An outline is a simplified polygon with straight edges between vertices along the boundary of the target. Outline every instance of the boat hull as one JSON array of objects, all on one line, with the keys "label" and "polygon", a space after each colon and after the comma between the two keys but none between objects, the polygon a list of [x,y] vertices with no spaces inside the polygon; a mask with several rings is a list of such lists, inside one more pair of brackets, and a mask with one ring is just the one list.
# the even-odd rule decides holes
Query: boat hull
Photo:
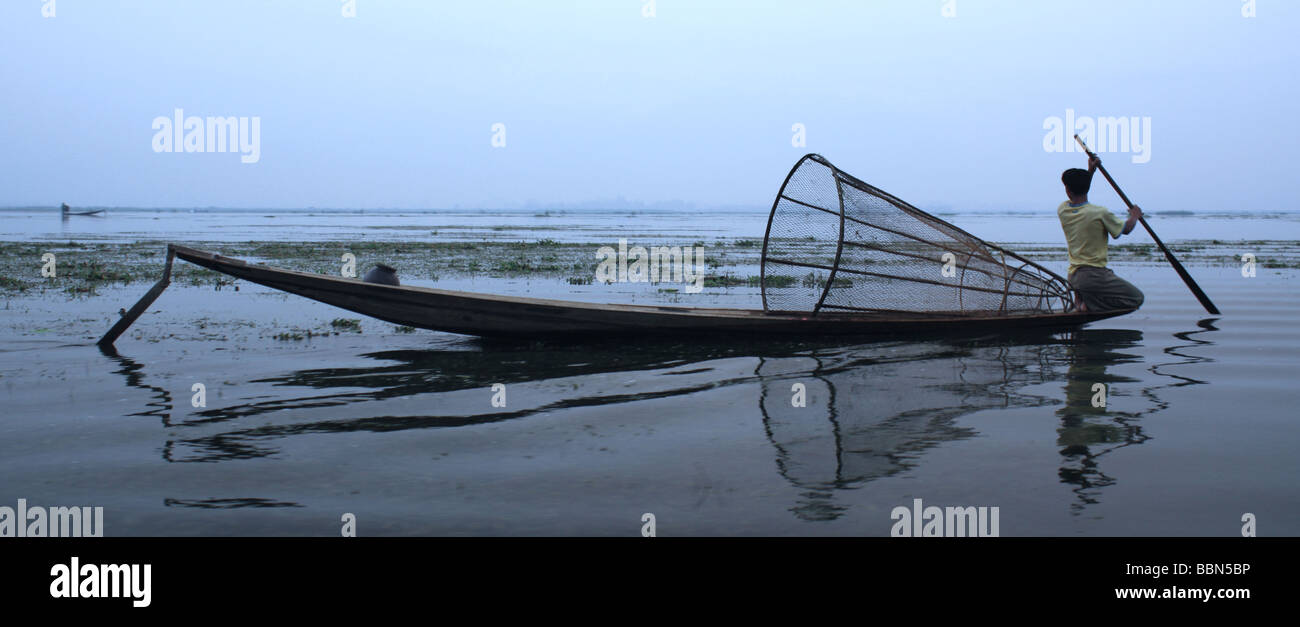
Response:
[{"label": "boat hull", "polygon": [[1124,310],[1095,313],[1066,313],[1012,316],[962,316],[840,313],[784,313],[755,310],[582,303],[569,301],[489,295],[419,287],[376,284],[348,278],[284,270],[173,244],[170,250],[182,260],[232,276],[394,324],[474,336],[514,338],[644,336],[702,336],[739,335],[756,337],[879,336],[931,334],[970,334],[1075,328],[1091,322],[1132,312]]}]

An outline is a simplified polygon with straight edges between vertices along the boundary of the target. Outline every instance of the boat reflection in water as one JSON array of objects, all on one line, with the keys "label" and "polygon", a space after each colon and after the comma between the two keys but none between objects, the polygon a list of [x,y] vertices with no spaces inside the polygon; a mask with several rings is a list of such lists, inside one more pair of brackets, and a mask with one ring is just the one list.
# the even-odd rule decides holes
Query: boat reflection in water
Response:
[{"label": "boat reflection in water", "polygon": [[[957,418],[982,410],[1056,405],[1061,400],[1022,392],[1028,386],[1060,380],[1073,351],[1084,345],[1097,356],[1090,365],[1103,373],[1108,365],[1137,359],[1118,350],[1142,339],[1138,331],[1087,331],[1047,337],[924,344],[905,344],[892,347],[866,347],[828,356],[765,360],[759,371],[763,378],[762,415],[777,454],[777,464],[783,477],[803,489],[803,500],[791,510],[805,520],[834,520],[844,512],[834,501],[836,490],[856,488],[869,481],[902,473],[919,463],[925,451],[941,443],[975,436],[974,427],[960,425]],[[806,385],[808,407],[794,407],[790,399],[794,382]],[[1077,384],[1087,389],[1099,374]]]},{"label": "boat reflection in water", "polygon": [[[1183,352],[1207,340],[1192,337],[1214,329],[1207,321],[1201,330],[1175,334],[1180,343],[1163,350],[1177,361],[1147,367],[1162,383],[1155,386],[1116,373],[1117,366],[1141,367],[1142,333],[1128,330],[1083,330],[1065,334],[917,342],[880,342],[851,346],[811,346],[805,342],[745,345],[736,343],[566,346],[467,344],[459,350],[391,350],[363,355],[379,363],[363,367],[307,369],[244,383],[258,388],[225,406],[178,413],[167,390],[145,383],[141,365],[110,352],[131,387],[147,390],[150,399],[139,414],[158,416],[173,435],[161,448],[167,462],[221,462],[275,455],[286,439],[301,435],[453,428],[509,420],[576,407],[607,407],[628,416],[628,407],[644,401],[709,393],[719,387],[757,385],[757,412],[775,456],[775,470],[801,494],[789,510],[801,520],[835,520],[845,512],[835,495],[921,465],[928,448],[977,435],[978,424],[958,418],[989,408],[1054,407],[1060,449],[1060,480],[1076,492],[1075,513],[1098,500],[1101,490],[1117,480],[1103,471],[1100,462],[1111,451],[1148,440],[1139,419],[1168,405],[1158,398],[1161,388],[1204,383],[1163,369],[1206,360]],[[496,383],[528,385],[551,394],[530,405],[511,401],[511,408],[486,409],[481,390]],[[1107,384],[1111,395],[1109,407],[1093,407],[1094,383]],[[610,373],[634,373],[643,386],[628,388]],[[794,407],[795,384],[803,384],[804,407]],[[1051,383],[1063,383],[1065,398],[1051,393]],[[474,405],[460,401],[468,394],[474,395]]]},{"label": "boat reflection in water", "polygon": [[[822,355],[764,360],[759,369],[763,387],[761,410],[766,430],[777,452],[777,466],[782,476],[801,489],[802,500],[791,510],[805,520],[834,520],[844,512],[835,502],[835,491],[856,488],[867,482],[903,472],[919,463],[925,451],[939,444],[974,436],[973,429],[957,425],[957,418],[983,409],[1048,405],[1052,400],[1017,393],[1018,388],[1052,379],[1051,368],[1042,366],[1061,347],[1051,344],[1007,345],[972,342],[960,344],[907,344],[863,347]],[[796,407],[793,398],[795,383],[804,385],[807,407]]]},{"label": "boat reflection in water", "polygon": [[[1064,403],[1056,413],[1060,420],[1057,442],[1062,459],[1058,475],[1078,496],[1070,508],[1076,514],[1097,501],[1101,489],[1116,482],[1100,468],[1101,459],[1112,450],[1148,441],[1139,419],[1169,406],[1158,396],[1162,389],[1207,382],[1161,371],[1172,366],[1209,361],[1182,351],[1210,341],[1191,337],[1215,329],[1210,321],[1201,321],[1202,330],[1174,334],[1185,343],[1163,349],[1180,360],[1151,366],[1150,371],[1162,377],[1160,386],[1114,373],[1115,367],[1144,361],[1135,351],[1142,345],[1143,333],[1133,330],[1083,330],[1028,342],[1004,341],[870,347],[827,355],[764,360],[758,372],[763,378],[762,414],[766,430],[777,452],[777,465],[782,476],[803,490],[803,499],[790,510],[805,520],[834,520],[844,512],[834,501],[836,490],[857,488],[872,480],[901,473],[917,465],[927,448],[976,435],[973,426],[959,424],[956,418],[986,409],[1061,405],[1061,399],[1024,393],[1027,386],[1065,380]],[[1113,393],[1134,397],[1135,402],[1111,402],[1104,406],[1093,406],[1098,382]],[[794,383],[805,385],[807,407],[793,405]]]}]

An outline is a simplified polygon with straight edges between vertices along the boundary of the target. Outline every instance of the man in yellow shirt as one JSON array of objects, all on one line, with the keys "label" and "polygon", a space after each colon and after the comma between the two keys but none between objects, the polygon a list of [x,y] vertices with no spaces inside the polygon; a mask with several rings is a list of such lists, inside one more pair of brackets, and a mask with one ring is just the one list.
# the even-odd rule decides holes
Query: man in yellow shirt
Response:
[{"label": "man in yellow shirt", "polygon": [[1073,168],[1063,172],[1062,179],[1068,199],[1059,206],[1057,212],[1067,241],[1069,263],[1068,280],[1076,293],[1077,311],[1102,311],[1139,308],[1144,301],[1144,294],[1132,284],[1118,277],[1106,267],[1108,238],[1116,239],[1131,232],[1142,214],[1139,207],[1133,206],[1129,211],[1128,221],[1123,222],[1106,208],[1088,203],[1087,197],[1093,174],[1101,162],[1097,157],[1091,157],[1088,170]]}]

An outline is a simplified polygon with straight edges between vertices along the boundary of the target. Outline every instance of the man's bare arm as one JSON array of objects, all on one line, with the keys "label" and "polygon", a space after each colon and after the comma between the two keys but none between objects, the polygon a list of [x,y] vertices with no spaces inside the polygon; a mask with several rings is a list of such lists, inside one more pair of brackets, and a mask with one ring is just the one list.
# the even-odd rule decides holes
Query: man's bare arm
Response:
[{"label": "man's bare arm", "polygon": [[[1120,235],[1127,235],[1133,231],[1139,219],[1142,215],[1140,208],[1135,205],[1130,208],[1128,218]],[[1097,170],[1101,163],[1100,158],[1094,155],[1089,158],[1088,165],[1088,171],[1091,176]]]},{"label": "man's bare arm", "polygon": [[1143,215],[1139,206],[1133,205],[1129,210],[1129,216],[1120,235],[1126,235],[1133,231],[1140,217]]}]

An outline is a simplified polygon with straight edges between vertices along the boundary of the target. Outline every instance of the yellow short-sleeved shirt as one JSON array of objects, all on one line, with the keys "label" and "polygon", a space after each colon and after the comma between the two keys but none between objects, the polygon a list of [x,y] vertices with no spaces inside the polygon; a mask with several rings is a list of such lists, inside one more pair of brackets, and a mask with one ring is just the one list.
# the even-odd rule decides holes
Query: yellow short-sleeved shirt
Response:
[{"label": "yellow short-sleeved shirt", "polygon": [[1079,266],[1106,267],[1108,236],[1116,238],[1122,234],[1125,223],[1106,208],[1089,203],[1076,207],[1065,201],[1058,208],[1058,214],[1068,245],[1069,273],[1073,273]]}]

